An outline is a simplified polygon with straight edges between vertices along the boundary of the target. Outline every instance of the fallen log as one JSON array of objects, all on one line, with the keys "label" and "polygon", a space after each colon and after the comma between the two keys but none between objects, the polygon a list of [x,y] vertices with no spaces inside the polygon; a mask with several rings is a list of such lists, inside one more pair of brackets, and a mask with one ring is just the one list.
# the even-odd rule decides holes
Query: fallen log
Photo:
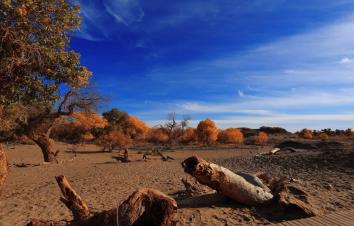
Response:
[{"label": "fallen log", "polygon": [[234,200],[243,204],[250,205],[257,205],[262,204],[272,199],[273,197],[272,193],[269,192],[269,189],[264,189],[265,185],[259,187],[256,183],[251,183],[241,176],[225,168],[205,160],[196,156],[193,156],[181,162],[185,172],[191,175],[196,178],[199,183],[206,185],[214,189],[220,193]]},{"label": "fallen log", "polygon": [[6,155],[0,143],[0,193],[2,188],[2,187],[8,175],[8,164]]},{"label": "fallen log", "polygon": [[117,208],[112,209],[91,215],[89,209],[86,204],[70,185],[65,176],[57,176],[56,179],[64,197],[60,199],[71,211],[74,217],[73,221],[52,221],[33,219],[26,226],[95,226],[99,225],[108,226],[143,226],[147,225],[156,226],[173,226],[173,218],[177,208],[176,201],[172,198],[159,191],[153,189],[145,188],[140,189],[135,192]]}]

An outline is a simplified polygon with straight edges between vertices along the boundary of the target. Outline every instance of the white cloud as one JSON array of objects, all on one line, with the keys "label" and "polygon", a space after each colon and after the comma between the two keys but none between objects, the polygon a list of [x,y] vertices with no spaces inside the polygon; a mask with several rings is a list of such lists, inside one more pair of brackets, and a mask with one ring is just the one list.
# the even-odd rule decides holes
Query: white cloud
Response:
[{"label": "white cloud", "polygon": [[347,64],[352,63],[352,60],[350,58],[346,57],[344,58],[342,58],[339,63],[342,64]]}]

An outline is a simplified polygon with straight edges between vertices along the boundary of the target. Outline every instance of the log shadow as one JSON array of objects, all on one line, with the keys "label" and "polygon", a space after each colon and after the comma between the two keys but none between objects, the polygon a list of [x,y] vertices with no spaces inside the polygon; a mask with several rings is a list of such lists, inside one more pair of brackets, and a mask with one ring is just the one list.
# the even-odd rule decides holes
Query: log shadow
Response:
[{"label": "log shadow", "polygon": [[210,194],[205,194],[197,196],[184,198],[186,197],[181,197],[175,198],[176,202],[177,200],[178,208],[182,209],[185,208],[195,208],[212,207],[210,206],[217,207],[225,207],[242,208],[246,208],[246,206],[241,204],[237,203],[229,198],[222,195],[218,193],[208,193]]}]

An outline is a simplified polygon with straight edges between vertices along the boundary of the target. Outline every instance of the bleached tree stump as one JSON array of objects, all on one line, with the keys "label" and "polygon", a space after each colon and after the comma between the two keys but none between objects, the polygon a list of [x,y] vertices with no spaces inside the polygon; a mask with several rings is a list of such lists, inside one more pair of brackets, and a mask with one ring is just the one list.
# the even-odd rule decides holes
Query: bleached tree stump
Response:
[{"label": "bleached tree stump", "polygon": [[241,176],[225,168],[205,160],[196,156],[193,156],[181,162],[185,172],[191,175],[196,178],[199,183],[206,185],[214,189],[220,193],[240,203],[248,205],[257,205],[262,204],[272,199],[273,196],[269,189],[264,189],[267,187],[264,185],[260,186],[260,184],[252,183]]}]

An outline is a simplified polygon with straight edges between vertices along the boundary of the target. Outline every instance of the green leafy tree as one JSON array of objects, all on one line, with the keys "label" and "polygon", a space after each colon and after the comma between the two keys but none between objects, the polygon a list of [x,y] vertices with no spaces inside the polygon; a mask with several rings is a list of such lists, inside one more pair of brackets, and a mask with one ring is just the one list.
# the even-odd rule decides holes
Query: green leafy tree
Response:
[{"label": "green leafy tree", "polygon": [[129,114],[127,112],[121,111],[116,108],[114,108],[110,110],[105,112],[102,114],[103,116],[108,122],[109,123],[108,130],[114,130],[123,131],[126,135],[128,132],[128,130],[130,126]]},{"label": "green leafy tree", "polygon": [[[80,26],[79,6],[74,5],[68,0],[1,0],[0,5],[0,106],[5,109],[12,105],[21,105],[28,110],[26,116],[18,117],[16,121],[21,127],[22,131],[41,148],[45,161],[50,162],[57,161],[55,155],[52,151],[52,142],[50,138],[50,132],[56,120],[63,115],[70,115],[78,108],[85,108],[91,105],[96,99],[95,97],[84,97],[78,94],[78,89],[87,86],[91,73],[85,67],[80,64],[80,55],[69,48],[70,38],[68,34]],[[60,95],[60,89],[63,85],[68,91],[65,95]],[[32,106],[40,106],[39,109]],[[55,111],[54,106],[58,106]],[[60,103],[56,103],[61,99]]]}]

